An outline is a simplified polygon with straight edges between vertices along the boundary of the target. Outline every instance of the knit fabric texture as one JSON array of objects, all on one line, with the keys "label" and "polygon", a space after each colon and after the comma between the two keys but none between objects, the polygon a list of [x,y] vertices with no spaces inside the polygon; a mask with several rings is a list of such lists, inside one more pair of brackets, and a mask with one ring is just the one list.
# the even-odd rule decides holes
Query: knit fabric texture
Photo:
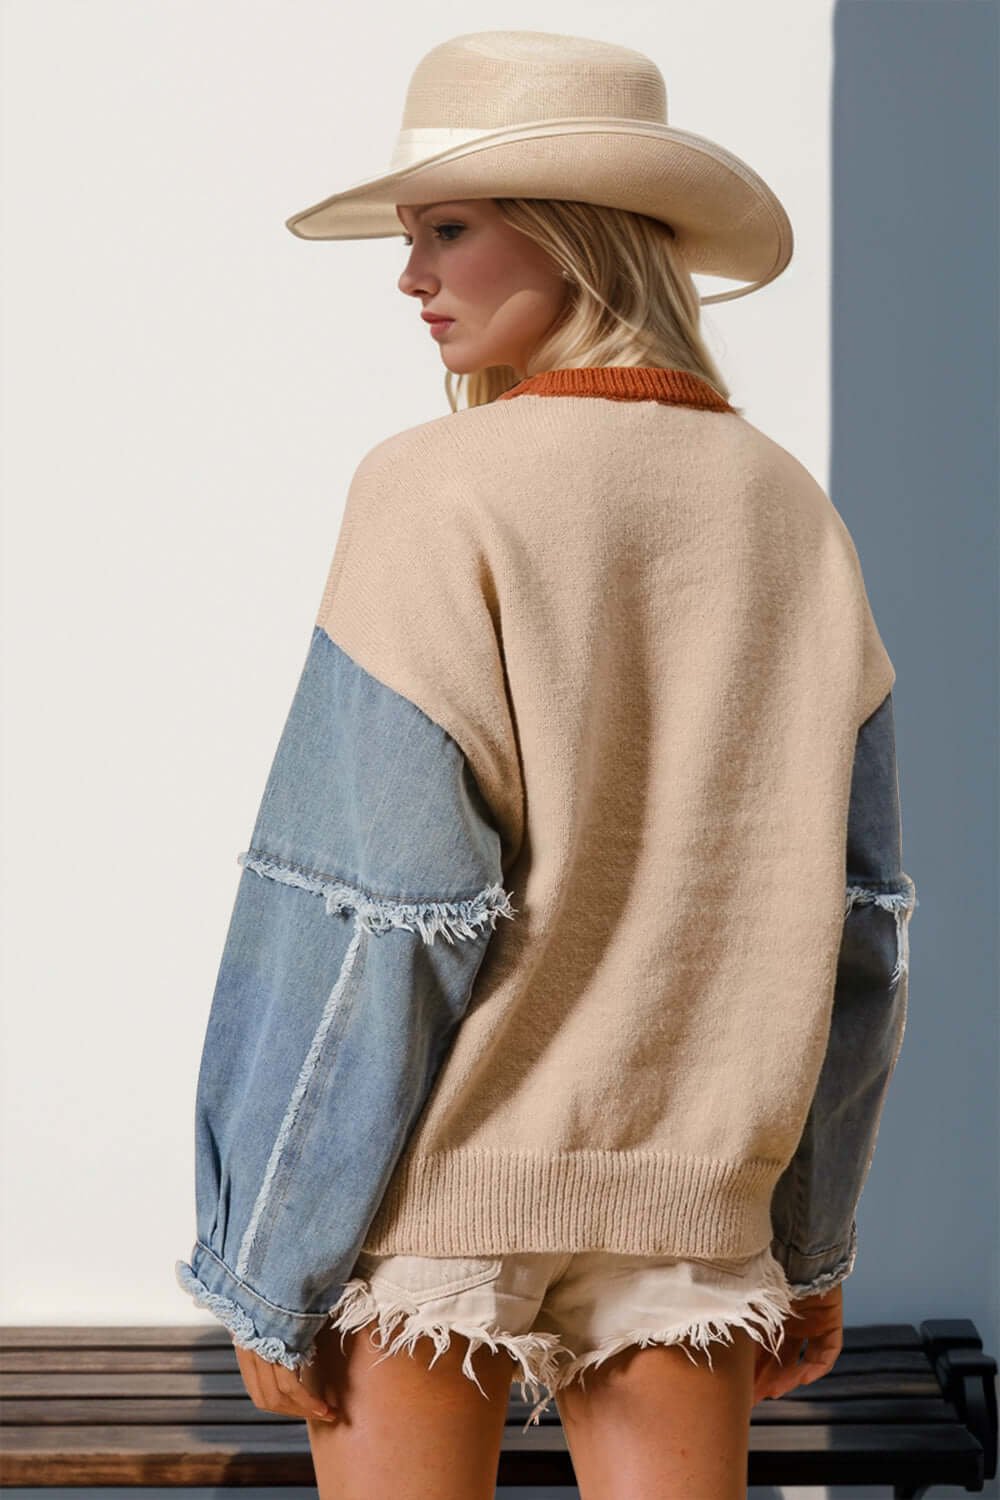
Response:
[{"label": "knit fabric texture", "polygon": [[493,933],[464,1019],[367,1233],[365,1251],[447,1256],[581,1250],[728,1259],[756,1254],[771,1242],[771,1192],[798,1144],[825,1053],[844,918],[846,825],[856,731],[891,690],[895,673],[874,621],[852,537],[825,491],[796,458],[739,414],[700,376],[656,366],[552,370],[524,380],[497,401],[424,422],[378,443],[356,469],[315,623],[366,670],[442,726],[464,751],[502,841],[504,881],[517,914]]}]

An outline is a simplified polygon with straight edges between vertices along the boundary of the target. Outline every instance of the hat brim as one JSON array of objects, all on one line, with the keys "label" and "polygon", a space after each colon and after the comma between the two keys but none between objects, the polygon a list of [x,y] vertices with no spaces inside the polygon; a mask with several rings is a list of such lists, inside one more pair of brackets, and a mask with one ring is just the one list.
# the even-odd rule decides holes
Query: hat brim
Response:
[{"label": "hat brim", "polygon": [[[672,227],[689,271],[748,283],[735,289],[701,298],[703,304],[742,296],[772,281],[788,266],[793,250],[792,226],[781,202],[762,178],[742,160],[709,138],[662,124],[600,117],[537,122],[487,133],[401,168],[360,181],[290,216],[285,226],[300,238],[333,240],[388,237],[406,233],[394,205],[483,197],[559,198],[605,205],[662,218]],[[585,159],[581,155],[581,137],[589,137]]]}]

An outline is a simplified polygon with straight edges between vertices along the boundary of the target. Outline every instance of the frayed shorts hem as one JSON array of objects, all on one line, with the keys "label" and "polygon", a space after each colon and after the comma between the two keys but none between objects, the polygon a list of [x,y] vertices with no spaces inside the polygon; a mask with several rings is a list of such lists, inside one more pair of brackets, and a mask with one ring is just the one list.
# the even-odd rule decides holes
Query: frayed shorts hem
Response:
[{"label": "frayed shorts hem", "polygon": [[346,1334],[374,1324],[370,1337],[373,1344],[385,1351],[376,1364],[403,1350],[413,1356],[417,1339],[426,1335],[436,1344],[431,1366],[448,1347],[453,1333],[469,1339],[461,1370],[483,1392],[471,1363],[474,1351],[485,1344],[494,1352],[504,1348],[519,1366],[522,1400],[535,1403],[523,1430],[538,1422],[557,1392],[577,1379],[584,1385],[586,1372],[631,1346],[680,1345],[692,1363],[697,1363],[691,1348],[704,1351],[711,1369],[711,1342],[732,1344],[732,1330],[742,1329],[777,1356],[784,1338],[784,1321],[793,1308],[781,1266],[768,1255],[762,1257],[762,1271],[749,1292],[720,1315],[682,1318],[653,1329],[638,1329],[600,1341],[593,1349],[576,1355],[556,1334],[542,1331],[510,1333],[491,1321],[472,1322],[459,1318],[432,1317],[398,1286],[392,1299],[376,1298],[366,1278],[351,1278],[329,1314],[331,1327],[340,1331],[342,1351]]}]

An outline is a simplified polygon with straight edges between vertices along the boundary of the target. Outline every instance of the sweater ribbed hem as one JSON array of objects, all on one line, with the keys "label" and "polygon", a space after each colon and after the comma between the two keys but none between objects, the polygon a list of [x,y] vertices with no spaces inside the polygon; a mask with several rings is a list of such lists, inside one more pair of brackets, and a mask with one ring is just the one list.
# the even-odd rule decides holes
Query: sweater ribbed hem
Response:
[{"label": "sweater ribbed hem", "polygon": [[654,400],[667,404],[678,404],[719,411],[735,410],[707,380],[690,372],[669,367],[617,366],[563,367],[540,372],[526,378],[496,399],[503,400],[527,394],[543,396],[588,396],[616,400]]},{"label": "sweater ribbed hem", "polygon": [[464,1149],[401,1160],[361,1248],[370,1253],[454,1256],[599,1250],[628,1254],[732,1259],[757,1254],[772,1241],[770,1201],[784,1162],[761,1158],[741,1164],[656,1151],[581,1150],[558,1153]]}]

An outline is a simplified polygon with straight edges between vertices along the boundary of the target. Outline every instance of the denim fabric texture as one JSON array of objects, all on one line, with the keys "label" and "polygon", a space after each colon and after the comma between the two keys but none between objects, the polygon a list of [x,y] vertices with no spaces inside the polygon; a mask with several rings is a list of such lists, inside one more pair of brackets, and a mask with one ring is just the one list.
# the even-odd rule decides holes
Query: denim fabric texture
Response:
[{"label": "denim fabric texture", "polygon": [[914,884],[901,868],[901,831],[892,693],[861,726],[857,737],[848,814],[844,935],[839,956],[830,1031],[822,1069],[800,1142],[772,1197],[773,1254],[785,1269],[794,1298],[826,1291],[841,1282],[853,1270],[857,1246],[856,1208],[872,1161],[884,1099],[901,1046],[906,1021],[908,986],[908,918],[916,902]]},{"label": "denim fabric texture", "polygon": [[[240,878],[208,1019],[197,1087],[195,1126],[196,1240],[189,1260],[175,1263],[179,1284],[229,1329],[235,1343],[289,1369],[313,1362],[315,1340],[344,1291],[383,1193],[462,1021],[497,918],[516,915],[502,882],[500,840],[463,754],[447,732],[411,703],[364,671],[317,626],[272,765]],[[872,1158],[882,1103],[902,1040],[907,998],[906,929],[916,893],[900,865],[900,824],[891,693],[858,731],[847,836],[844,932],[827,1053],[804,1132],[772,1198],[773,1251],[797,1297],[829,1288],[851,1272],[856,1250],[856,1207]]]},{"label": "denim fabric texture", "polygon": [[413,705],[369,676],[317,626],[265,788],[249,850],[239,856],[242,871],[207,1024],[196,1095],[195,1150],[197,1237],[189,1263],[176,1263],[179,1284],[229,1328],[236,1343],[289,1368],[310,1362],[313,1343],[352,1268],[383,1191],[462,1018],[495,921],[515,915],[501,884],[499,836],[489,824],[474,780],[454,740]]}]

